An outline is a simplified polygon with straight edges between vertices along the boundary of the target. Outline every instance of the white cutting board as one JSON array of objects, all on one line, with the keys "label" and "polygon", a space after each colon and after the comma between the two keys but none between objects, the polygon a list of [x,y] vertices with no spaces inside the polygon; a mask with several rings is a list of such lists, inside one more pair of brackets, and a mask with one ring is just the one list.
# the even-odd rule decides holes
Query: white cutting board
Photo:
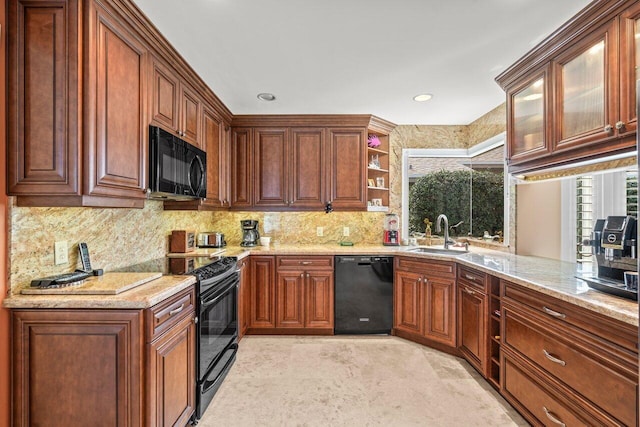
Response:
[{"label": "white cutting board", "polygon": [[33,288],[29,287],[21,290],[21,294],[43,295],[41,294],[76,295],[115,295],[126,291],[161,277],[163,273],[157,272],[139,272],[135,273],[127,272],[110,272],[100,276],[91,276],[85,280],[77,284],[69,286],[57,288]]}]

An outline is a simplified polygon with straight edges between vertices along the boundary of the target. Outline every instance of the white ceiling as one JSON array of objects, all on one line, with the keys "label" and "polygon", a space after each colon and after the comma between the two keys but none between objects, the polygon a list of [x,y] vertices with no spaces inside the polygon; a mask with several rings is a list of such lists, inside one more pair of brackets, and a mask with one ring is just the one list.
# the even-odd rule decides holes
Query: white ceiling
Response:
[{"label": "white ceiling", "polygon": [[[234,114],[372,114],[399,124],[468,124],[505,101],[505,95],[493,78],[589,3],[585,0],[180,0],[133,0]],[[411,99],[419,93],[433,93],[433,100],[418,104]],[[255,96],[261,92],[271,92],[278,98],[273,102],[260,101]]]}]

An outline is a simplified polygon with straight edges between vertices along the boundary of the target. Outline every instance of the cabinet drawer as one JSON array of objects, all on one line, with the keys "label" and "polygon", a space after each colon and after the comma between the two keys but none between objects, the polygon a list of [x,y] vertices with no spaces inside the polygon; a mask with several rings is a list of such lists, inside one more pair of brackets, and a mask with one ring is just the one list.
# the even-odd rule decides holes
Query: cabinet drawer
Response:
[{"label": "cabinet drawer", "polygon": [[146,339],[149,343],[184,318],[192,314],[195,309],[195,288],[191,287],[146,310],[145,314],[146,326]]},{"label": "cabinet drawer", "polygon": [[514,304],[521,304],[532,309],[549,321],[557,323],[557,328],[569,325],[574,326],[624,348],[629,351],[629,360],[637,364],[638,342],[638,328],[626,323],[621,322],[596,312],[560,300],[533,290],[501,280],[502,301]]},{"label": "cabinet drawer", "polygon": [[483,292],[487,292],[486,286],[488,279],[487,274],[478,271],[464,266],[458,266],[458,280],[463,282],[471,286],[475,287]]},{"label": "cabinet drawer", "polygon": [[455,278],[456,272],[455,263],[414,258],[410,257],[395,257],[395,268],[397,269],[410,271],[412,272],[426,274],[432,276],[437,276],[447,278]]},{"label": "cabinet drawer", "polygon": [[306,270],[317,269],[333,269],[334,265],[334,260],[333,256],[284,256],[276,258],[277,270],[290,269],[300,270],[301,268]]},{"label": "cabinet drawer", "polygon": [[526,368],[524,364],[514,359],[512,360],[508,354],[504,354],[502,358],[503,374],[502,394],[515,406],[534,424],[540,424],[548,426],[559,425],[574,426],[617,425],[610,420],[604,421],[595,417],[584,409],[584,406],[577,403],[558,389],[540,380],[540,374],[533,369]]},{"label": "cabinet drawer", "polygon": [[595,342],[584,342],[566,331],[560,336],[553,332],[558,329],[546,326],[542,322],[515,312],[509,307],[505,307],[503,311],[504,331],[504,341],[505,347],[514,351],[557,378],[601,408],[627,425],[636,425],[637,396],[636,391],[637,383],[614,368],[616,362],[607,359],[607,349],[597,347]]}]

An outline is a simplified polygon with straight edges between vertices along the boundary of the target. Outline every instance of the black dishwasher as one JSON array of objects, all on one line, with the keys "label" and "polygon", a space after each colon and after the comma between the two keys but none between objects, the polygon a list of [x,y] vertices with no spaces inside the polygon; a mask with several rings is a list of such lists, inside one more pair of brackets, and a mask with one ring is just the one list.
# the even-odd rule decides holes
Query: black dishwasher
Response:
[{"label": "black dishwasher", "polygon": [[359,255],[355,256],[335,256],[335,334],[390,334],[392,328],[393,314],[393,257]]}]

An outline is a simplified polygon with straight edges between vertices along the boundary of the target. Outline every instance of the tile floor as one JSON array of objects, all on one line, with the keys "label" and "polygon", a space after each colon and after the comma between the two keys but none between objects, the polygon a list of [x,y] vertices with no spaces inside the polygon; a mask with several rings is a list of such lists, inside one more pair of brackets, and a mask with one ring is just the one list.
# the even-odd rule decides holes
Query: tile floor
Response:
[{"label": "tile floor", "polygon": [[387,336],[278,337],[247,336],[241,341],[239,354],[233,367],[199,424],[200,427],[226,426],[466,426],[524,426],[528,425],[519,415],[466,361],[399,338]]}]

